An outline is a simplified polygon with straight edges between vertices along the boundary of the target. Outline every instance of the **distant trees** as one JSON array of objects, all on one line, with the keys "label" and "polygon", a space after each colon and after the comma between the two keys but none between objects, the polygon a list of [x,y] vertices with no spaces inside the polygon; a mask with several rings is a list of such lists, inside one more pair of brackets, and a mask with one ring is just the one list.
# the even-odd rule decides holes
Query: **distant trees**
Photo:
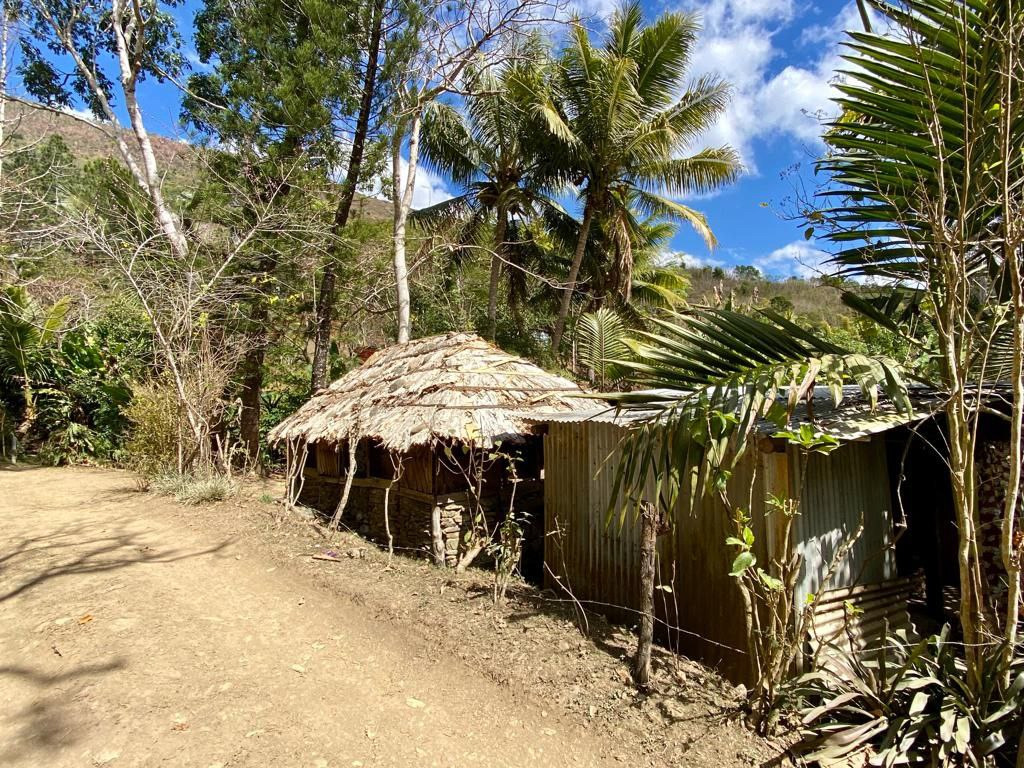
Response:
[{"label": "distant trees", "polygon": [[[359,110],[359,42],[364,36],[364,16],[354,4],[330,3],[317,6],[313,14],[306,5],[249,0],[238,4],[211,0],[196,15],[196,45],[201,60],[213,69],[191,75],[183,104],[183,118],[220,146],[231,147],[231,152],[219,155],[211,180],[216,187],[218,176],[242,182],[257,206],[270,200],[297,213],[309,205],[303,198],[327,191],[327,179],[345,157],[341,126]],[[260,415],[264,360],[270,339],[269,306],[282,256],[288,259],[288,250],[266,240],[277,236],[269,233],[232,267],[238,276],[249,277],[245,329],[247,351],[241,364],[241,437],[251,462],[257,460],[260,449]],[[342,190],[342,218],[336,217],[331,238],[319,245],[325,255],[320,300],[316,307],[313,388],[324,386],[330,337],[320,338],[325,321],[329,327],[333,302],[333,283],[351,200]],[[250,223],[258,217],[258,210],[247,210],[242,217]],[[353,176],[358,176],[360,158],[355,158]],[[292,260],[305,251],[293,249]]]},{"label": "distant trees", "polygon": [[[190,73],[169,3],[26,1],[16,15],[25,32],[19,75],[26,92],[55,110],[86,105],[100,119],[89,127],[106,135],[120,163],[93,163],[83,171],[94,191],[33,187],[32,198],[46,210],[48,246],[99,269],[111,290],[129,291],[152,326],[157,375],[174,393],[184,425],[179,467],[215,460],[207,445],[237,426],[247,464],[259,458],[269,359],[308,364],[312,390],[330,382],[332,338],[359,314],[378,340],[389,328],[381,318],[392,316],[399,341],[414,333],[408,250],[415,249],[418,263],[430,264],[430,254],[446,253],[486,270],[486,308],[479,325],[493,338],[503,317],[505,339],[534,350],[552,340],[556,355],[580,281],[589,283],[585,311],[613,304],[633,324],[637,308],[677,304],[686,282],[675,272],[658,267],[657,250],[683,220],[711,238],[703,216],[671,197],[714,188],[737,175],[735,155],[726,147],[685,157],[686,146],[715,119],[728,91],[715,80],[702,80],[680,98],[678,94],[697,27],[691,18],[670,14],[645,27],[638,5],[625,6],[614,16],[612,32],[598,45],[577,24],[560,50],[533,32],[539,23],[556,21],[561,11],[546,0],[484,0],[287,4],[267,0],[209,1],[196,14],[195,42],[204,69]],[[149,77],[183,87],[182,121],[207,142],[188,159],[188,173],[169,173],[137,99],[138,84]],[[421,161],[460,188],[454,199],[409,219]],[[391,198],[390,238],[357,219],[359,192],[381,189]],[[476,311],[436,313],[434,330],[463,325]],[[559,205],[568,194],[582,202],[578,220]],[[443,280],[419,267],[424,286]],[[482,308],[471,280],[465,298]],[[391,269],[382,271],[385,247],[391,256]],[[8,157],[0,172],[18,165]]]}]

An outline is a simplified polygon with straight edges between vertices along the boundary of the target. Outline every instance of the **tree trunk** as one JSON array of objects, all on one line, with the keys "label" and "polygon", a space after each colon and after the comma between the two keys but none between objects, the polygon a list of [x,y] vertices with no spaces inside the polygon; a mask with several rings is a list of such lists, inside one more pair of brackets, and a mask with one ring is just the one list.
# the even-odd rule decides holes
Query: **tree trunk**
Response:
[{"label": "tree trunk", "polygon": [[[263,377],[263,366],[266,348],[265,332],[259,328],[253,335],[257,337],[255,342],[245,354],[242,364],[242,380],[240,397],[241,405],[239,424],[241,442],[245,453],[247,465],[254,468],[261,467],[260,456],[260,430],[261,396]],[[265,313],[262,321],[266,321]]]},{"label": "tree trunk", "polygon": [[495,252],[492,256],[490,268],[488,311],[488,338],[494,342],[496,335],[496,322],[497,304],[507,228],[507,213],[504,206],[499,205],[497,211],[497,218],[494,247]]},{"label": "tree trunk", "polygon": [[[311,394],[315,394],[329,385],[329,358],[336,282],[335,265],[330,260],[324,268],[316,304],[316,312],[311,381]],[[328,259],[333,257],[334,249],[330,248]]]},{"label": "tree trunk", "polygon": [[422,108],[417,106],[412,115],[409,126],[409,158],[404,186],[401,176],[401,155],[402,133],[397,130],[392,142],[392,178],[394,217],[393,236],[393,260],[397,297],[397,339],[399,343],[407,343],[411,335],[411,306],[406,255],[406,226],[409,212],[411,208],[418,162],[418,152],[422,113]]},{"label": "tree trunk", "polygon": [[354,132],[348,167],[332,225],[332,239],[328,254],[328,260],[323,273],[316,314],[311,382],[311,391],[315,392],[329,385],[329,355],[333,322],[336,281],[336,260],[340,255],[340,235],[347,225],[359,182],[373,105],[379,62],[379,52],[384,18],[383,0],[377,0],[374,4],[367,55],[367,61],[358,116]]},{"label": "tree trunk", "polygon": [[654,597],[656,569],[656,550],[658,530],[658,514],[653,504],[642,502],[640,513],[641,530],[640,551],[640,614],[641,612],[637,652],[633,670],[635,683],[641,690],[645,690],[650,686],[651,668],[651,657],[654,629]]},{"label": "tree trunk", "polygon": [[122,15],[126,9],[122,0],[114,0],[111,5],[113,23],[125,108],[128,113],[132,130],[141,156],[146,188],[154,208],[157,221],[176,256],[183,259],[188,257],[189,249],[187,240],[181,231],[163,196],[162,181],[155,154],[136,96],[136,87],[138,75],[124,30],[137,25],[136,34],[142,35],[142,20],[137,12],[128,11],[133,17],[129,22]]},{"label": "tree trunk", "polygon": [[593,217],[592,207],[589,198],[585,206],[577,243],[566,286],[561,301],[559,311],[551,341],[551,349],[555,356],[559,356],[560,347],[579,273],[585,252]]}]

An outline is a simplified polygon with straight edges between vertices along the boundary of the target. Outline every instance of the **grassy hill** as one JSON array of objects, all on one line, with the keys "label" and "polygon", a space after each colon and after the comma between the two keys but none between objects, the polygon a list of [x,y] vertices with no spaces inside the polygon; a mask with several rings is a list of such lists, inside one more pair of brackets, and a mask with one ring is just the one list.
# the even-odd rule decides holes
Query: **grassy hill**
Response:
[{"label": "grassy hill", "polygon": [[731,298],[735,305],[749,307],[775,306],[780,309],[786,309],[816,325],[827,323],[834,325],[837,320],[852,316],[853,312],[841,302],[839,289],[817,279],[791,278],[783,280],[776,280],[760,277],[738,275],[732,271],[705,267],[684,269],[691,285],[688,295],[690,303],[716,305]]},{"label": "grassy hill", "polygon": [[[8,105],[9,129],[16,141],[22,143],[38,143],[52,136],[60,136],[80,165],[95,159],[120,158],[110,135],[110,126],[99,121],[82,119],[77,116],[40,107],[31,107],[21,104]],[[178,186],[185,186],[194,178],[202,162],[199,155],[203,150],[185,141],[152,134],[151,139],[159,166],[168,179]],[[389,220],[392,215],[391,202],[361,195],[357,197],[354,213],[371,220]]]}]

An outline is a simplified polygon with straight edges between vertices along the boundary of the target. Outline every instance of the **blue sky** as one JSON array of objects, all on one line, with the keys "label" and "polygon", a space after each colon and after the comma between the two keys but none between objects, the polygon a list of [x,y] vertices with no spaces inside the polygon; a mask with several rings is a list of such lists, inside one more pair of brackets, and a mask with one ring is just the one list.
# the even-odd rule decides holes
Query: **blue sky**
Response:
[{"label": "blue sky", "polygon": [[[704,28],[693,58],[692,76],[715,72],[733,85],[733,100],[722,120],[703,143],[711,145],[731,144],[741,155],[747,171],[739,182],[714,195],[685,201],[706,213],[720,245],[711,253],[692,232],[681,230],[671,245],[671,255],[692,265],[705,264],[725,266],[752,264],[773,277],[816,274],[824,255],[812,242],[805,241],[799,223],[783,219],[786,199],[792,196],[796,174],[809,180],[811,163],[824,150],[818,138],[822,121],[836,111],[830,100],[844,29],[860,27],[854,2],[790,0],[645,0],[648,16],[675,9],[698,13]],[[146,82],[139,92],[149,128],[165,135],[182,136],[177,121],[181,93],[170,83]],[[435,204],[453,192],[446,180],[421,170],[417,186],[415,205]],[[190,0],[175,10],[186,45],[186,55],[197,64],[190,40],[192,16],[199,4]],[[574,0],[576,9],[588,16],[601,17],[612,10],[618,0]]]}]

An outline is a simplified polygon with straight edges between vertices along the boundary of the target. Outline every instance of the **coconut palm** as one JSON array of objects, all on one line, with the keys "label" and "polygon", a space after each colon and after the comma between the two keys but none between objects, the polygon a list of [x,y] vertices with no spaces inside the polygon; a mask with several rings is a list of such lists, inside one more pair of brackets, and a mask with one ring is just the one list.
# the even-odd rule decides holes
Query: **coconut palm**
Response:
[{"label": "coconut palm", "polygon": [[602,46],[594,46],[583,24],[574,25],[571,40],[555,68],[546,92],[535,94],[533,113],[544,117],[552,136],[549,161],[565,181],[576,188],[583,213],[552,336],[552,349],[558,352],[580,271],[595,224],[603,230],[605,245],[615,245],[624,281],[631,271],[632,249],[630,218],[633,211],[691,225],[711,247],[716,241],[704,215],[672,197],[709,192],[737,178],[740,168],[736,152],[728,146],[708,148],[683,157],[690,144],[711,126],[727,104],[729,87],[716,78],[704,77],[683,89],[684,79],[699,25],[693,16],[668,12],[646,27],[638,1],[622,6],[613,16]]},{"label": "coconut palm", "polygon": [[[424,117],[421,150],[425,164],[444,174],[464,189],[462,194],[416,213],[414,219],[431,228],[455,227],[455,250],[492,246],[486,331],[491,339],[495,337],[498,296],[503,273],[510,284],[516,282],[513,271],[537,259],[525,229],[528,222],[554,217],[571,224],[571,219],[548,194],[554,179],[544,174],[539,158],[538,138],[544,129],[516,100],[510,82],[530,77],[526,65],[515,65],[498,74],[486,71],[474,78],[474,89],[461,110],[450,104],[433,102]],[[533,55],[544,55],[535,41],[530,48]]]}]

